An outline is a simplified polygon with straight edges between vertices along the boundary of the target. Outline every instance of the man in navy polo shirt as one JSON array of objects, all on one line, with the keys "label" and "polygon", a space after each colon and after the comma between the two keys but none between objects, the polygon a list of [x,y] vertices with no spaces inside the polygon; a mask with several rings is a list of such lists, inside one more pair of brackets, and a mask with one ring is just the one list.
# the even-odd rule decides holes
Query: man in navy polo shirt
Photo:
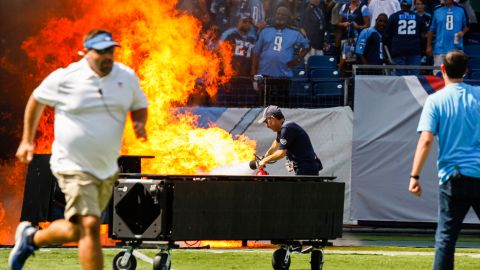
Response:
[{"label": "man in navy polo shirt", "polygon": [[269,162],[279,160],[286,156],[290,164],[289,168],[292,168],[296,175],[318,175],[319,172],[323,167],[320,161],[315,153],[309,137],[305,130],[296,123],[290,121],[286,121],[284,116],[279,107],[274,105],[271,105],[264,109],[262,116],[258,123],[264,123],[273,131],[277,133],[277,137],[273,142],[271,146],[266,153],[265,157],[260,161],[258,166],[260,169],[265,167],[265,164]]}]

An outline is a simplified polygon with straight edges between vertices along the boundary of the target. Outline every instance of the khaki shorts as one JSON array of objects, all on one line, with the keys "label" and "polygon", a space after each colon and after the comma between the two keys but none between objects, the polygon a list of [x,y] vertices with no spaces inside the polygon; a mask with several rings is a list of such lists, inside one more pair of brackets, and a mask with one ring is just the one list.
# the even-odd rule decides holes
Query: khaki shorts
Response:
[{"label": "khaki shorts", "polygon": [[60,188],[65,195],[66,204],[64,214],[66,220],[70,220],[73,216],[78,215],[84,216],[89,215],[100,217],[102,212],[108,204],[113,193],[113,186],[118,177],[118,173],[106,179],[101,180],[89,173],[78,171],[67,171],[65,172],[54,173]]}]

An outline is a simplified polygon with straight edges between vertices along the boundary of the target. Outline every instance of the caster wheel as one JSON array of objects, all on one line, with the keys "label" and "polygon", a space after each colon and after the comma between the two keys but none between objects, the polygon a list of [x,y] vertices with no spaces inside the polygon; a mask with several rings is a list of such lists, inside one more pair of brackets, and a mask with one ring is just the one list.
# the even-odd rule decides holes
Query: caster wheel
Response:
[{"label": "caster wheel", "polygon": [[122,264],[122,259],[123,259],[126,252],[124,251],[121,252],[119,252],[113,259],[113,269],[116,270],[135,270],[137,265],[137,263],[136,258],[132,255],[131,254],[128,260],[125,264]]},{"label": "caster wheel", "polygon": [[311,270],[321,270],[323,267],[323,252],[320,250],[313,250],[311,254],[311,260],[310,262],[311,266]]},{"label": "caster wheel", "polygon": [[275,270],[288,270],[291,262],[289,254],[287,259],[286,257],[287,255],[287,250],[282,248],[279,248],[281,249],[277,249],[273,254],[272,259],[272,265]]},{"label": "caster wheel", "polygon": [[154,257],[153,264],[153,270],[170,270],[171,266],[171,257],[169,253],[159,253]]}]

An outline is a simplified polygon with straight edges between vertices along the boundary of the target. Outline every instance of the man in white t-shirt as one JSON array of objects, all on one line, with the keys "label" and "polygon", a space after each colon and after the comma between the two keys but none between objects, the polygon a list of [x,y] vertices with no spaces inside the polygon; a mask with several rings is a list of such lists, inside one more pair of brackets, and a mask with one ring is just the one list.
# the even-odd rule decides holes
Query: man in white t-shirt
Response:
[{"label": "man in white t-shirt", "polygon": [[54,139],[50,163],[51,168],[66,199],[65,218],[52,222],[47,229],[37,230],[25,221],[18,225],[15,237],[16,243],[10,254],[8,263],[10,269],[22,269],[26,260],[38,247],[53,244],[62,244],[68,242],[78,242],[80,263],[83,269],[103,269],[103,256],[100,243],[100,216],[110,200],[114,183],[118,176],[117,159],[119,155],[126,116],[129,111],[137,138],[146,141],[147,100],[140,87],[138,78],[133,70],[120,63],[114,63],[114,51],[118,44],[113,40],[110,32],[98,28],[89,32],[84,39],[85,55],[83,59],[51,73],[34,91],[28,101],[25,111],[23,136],[16,155],[21,162],[28,163],[33,159],[34,141],[37,125],[46,105],[55,108]]}]

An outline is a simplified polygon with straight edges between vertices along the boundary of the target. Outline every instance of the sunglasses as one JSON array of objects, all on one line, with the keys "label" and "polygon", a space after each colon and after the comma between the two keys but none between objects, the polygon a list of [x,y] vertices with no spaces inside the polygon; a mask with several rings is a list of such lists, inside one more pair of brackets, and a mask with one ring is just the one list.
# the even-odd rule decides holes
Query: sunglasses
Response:
[{"label": "sunglasses", "polygon": [[113,54],[115,49],[115,47],[110,47],[105,49],[99,50],[94,50],[97,54],[101,55],[108,54]]}]

